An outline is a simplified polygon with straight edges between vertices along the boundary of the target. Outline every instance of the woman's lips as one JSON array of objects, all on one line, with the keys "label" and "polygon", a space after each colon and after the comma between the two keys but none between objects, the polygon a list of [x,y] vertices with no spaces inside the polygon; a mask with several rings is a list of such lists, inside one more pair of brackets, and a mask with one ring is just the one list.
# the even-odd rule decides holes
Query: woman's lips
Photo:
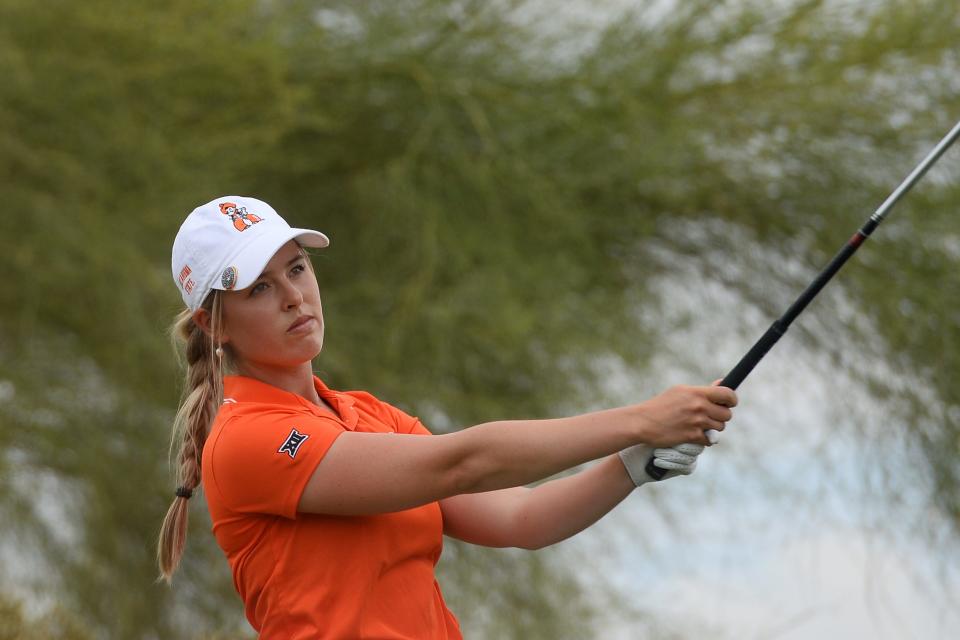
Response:
[{"label": "woman's lips", "polygon": [[313,316],[302,316],[292,323],[287,330],[288,333],[298,333],[307,331],[312,328],[312,323],[316,321]]}]

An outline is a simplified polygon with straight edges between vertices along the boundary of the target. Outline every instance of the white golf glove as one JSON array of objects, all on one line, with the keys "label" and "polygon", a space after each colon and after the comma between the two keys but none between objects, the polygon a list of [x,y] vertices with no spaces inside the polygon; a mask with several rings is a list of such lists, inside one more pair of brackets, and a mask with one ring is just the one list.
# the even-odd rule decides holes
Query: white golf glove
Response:
[{"label": "white golf glove", "polygon": [[644,445],[635,445],[619,452],[619,456],[631,478],[638,487],[653,480],[646,472],[645,468],[653,453],[654,465],[667,470],[662,481],[680,475],[690,475],[696,469],[697,456],[703,451],[704,445],[686,443],[669,448],[660,448],[654,449]]}]

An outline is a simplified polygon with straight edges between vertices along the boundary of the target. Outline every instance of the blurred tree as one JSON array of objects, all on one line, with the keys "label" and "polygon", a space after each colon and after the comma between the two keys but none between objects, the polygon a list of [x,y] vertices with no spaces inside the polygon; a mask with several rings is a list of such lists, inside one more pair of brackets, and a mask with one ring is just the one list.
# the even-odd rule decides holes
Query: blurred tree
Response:
[{"label": "blurred tree", "polygon": [[24,615],[21,606],[4,598],[0,600],[0,640],[47,640],[54,637],[60,640],[89,640],[91,637],[76,620],[74,616],[55,607],[40,619],[30,619]]},{"label": "blurred tree", "polygon": [[[419,415],[436,430],[451,430],[486,419],[564,414],[597,402],[605,382],[589,375],[598,359],[612,356],[641,368],[664,328],[638,322],[656,302],[648,283],[671,267],[650,248],[669,247],[773,316],[803,285],[804,276],[770,265],[750,278],[735,263],[752,255],[728,229],[749,229],[751,239],[816,270],[960,113],[955,38],[959,8],[949,0],[888,0],[876,3],[696,1],[619,16],[611,4],[608,28],[590,30],[538,3],[419,0],[362,3],[306,0],[141,3],[0,1],[0,178],[6,206],[0,242],[0,378],[0,508],[28,568],[11,575],[38,594],[51,592],[88,635],[122,638],[191,637],[241,633],[242,613],[199,503],[187,556],[173,591],[154,585],[153,540],[172,490],[163,457],[179,379],[163,330],[180,305],[168,276],[169,245],[182,218],[193,206],[222,193],[251,193],[267,199],[298,224],[328,231],[334,243],[315,260],[327,311],[329,341],[316,367],[336,388],[365,388]],[[960,244],[951,206],[960,193],[956,172],[941,168],[890,220],[843,277],[904,372],[934,392],[936,403],[901,382],[863,374],[876,393],[909,401],[903,416],[936,482],[930,504],[959,525],[960,338]],[[588,637],[599,613],[562,554],[478,550],[450,543],[443,585],[471,636]],[[725,249],[730,263],[715,265],[701,255],[706,246]],[[803,329],[794,331],[818,349],[838,346]],[[0,610],[0,624],[23,620],[18,604]]]}]

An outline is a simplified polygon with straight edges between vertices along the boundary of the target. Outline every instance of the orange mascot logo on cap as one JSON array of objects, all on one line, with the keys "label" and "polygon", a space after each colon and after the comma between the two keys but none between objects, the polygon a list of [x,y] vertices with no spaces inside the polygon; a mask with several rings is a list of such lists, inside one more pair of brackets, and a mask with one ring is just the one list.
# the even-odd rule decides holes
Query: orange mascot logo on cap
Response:
[{"label": "orange mascot logo on cap", "polygon": [[219,204],[220,212],[229,217],[236,229],[241,232],[261,221],[262,218],[252,213],[248,213],[246,207],[237,207],[236,203],[228,202],[224,202]]}]

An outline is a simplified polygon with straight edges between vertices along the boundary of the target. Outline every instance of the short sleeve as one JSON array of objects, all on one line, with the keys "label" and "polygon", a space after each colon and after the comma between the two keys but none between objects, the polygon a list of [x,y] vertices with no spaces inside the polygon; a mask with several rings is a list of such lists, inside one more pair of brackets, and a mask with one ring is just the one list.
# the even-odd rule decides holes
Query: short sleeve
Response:
[{"label": "short sleeve", "polygon": [[217,491],[225,507],[237,512],[272,514],[294,519],[302,492],[317,466],[335,440],[344,430],[333,420],[294,412],[276,411],[231,417],[215,434],[209,461],[213,489]]}]

